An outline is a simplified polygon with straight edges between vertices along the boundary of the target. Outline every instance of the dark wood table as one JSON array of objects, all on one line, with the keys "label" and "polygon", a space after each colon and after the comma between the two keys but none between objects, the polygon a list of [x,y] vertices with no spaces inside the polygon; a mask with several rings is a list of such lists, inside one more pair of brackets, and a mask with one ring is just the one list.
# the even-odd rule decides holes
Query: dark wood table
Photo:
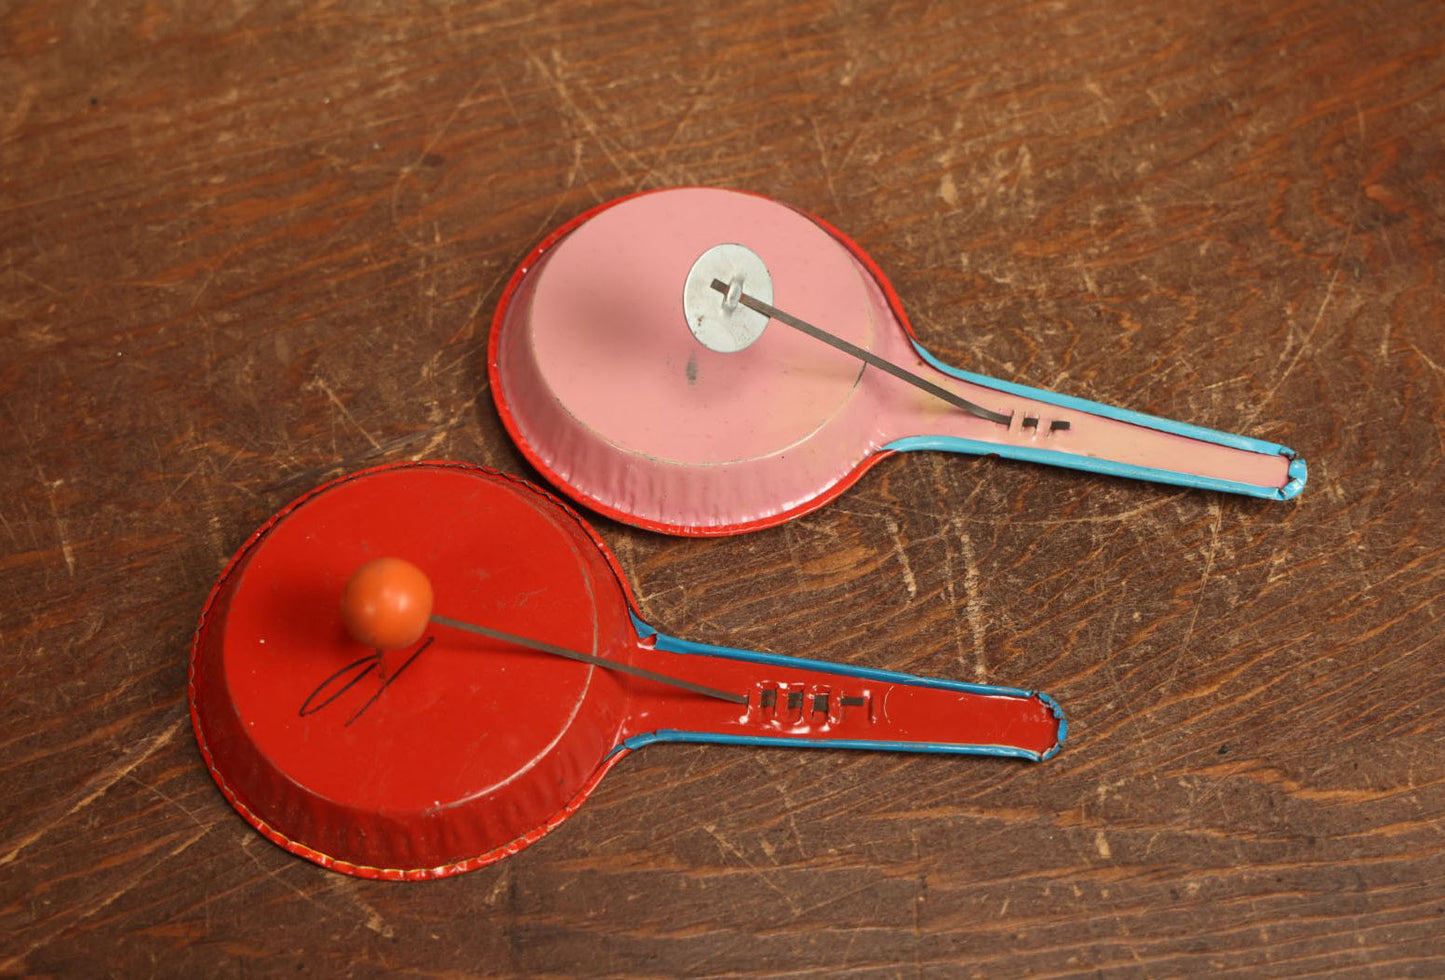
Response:
[{"label": "dark wood table", "polygon": [[[1118,2],[591,4],[473,3],[90,4],[32,0],[0,13],[0,972],[74,974],[346,973],[889,976],[1205,972],[1429,974],[1445,971],[1445,549],[1441,419],[1445,409],[1445,8],[1437,2]],[[501,284],[546,231],[597,203],[641,188],[723,184],[768,194],[823,217],[855,237],[891,276],[924,342],[944,359],[988,374],[1291,445],[1310,459],[1310,485],[1295,503],[1271,503],[971,457],[918,453],[890,457],[835,502],[785,526],[731,539],[674,539],[595,519],[636,588],[645,617],[667,632],[713,642],[1050,691],[1068,710],[1071,743],[1050,763],[661,744],[634,755],[557,832],[503,863],[429,885],[364,881],[323,870],[273,847],[232,812],[201,764],[185,706],[188,643],[206,593],[232,551],[279,506],[329,477],[383,461],[450,457],[534,477],[500,425],[487,383],[484,349]]]}]

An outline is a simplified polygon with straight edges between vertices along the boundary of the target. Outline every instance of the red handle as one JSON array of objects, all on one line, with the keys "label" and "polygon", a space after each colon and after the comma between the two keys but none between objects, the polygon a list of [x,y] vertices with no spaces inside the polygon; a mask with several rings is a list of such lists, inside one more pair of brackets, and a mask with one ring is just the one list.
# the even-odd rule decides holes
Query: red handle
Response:
[{"label": "red handle", "polygon": [[1066,738],[1066,724],[1057,702],[1041,692],[973,684],[694,643],[661,634],[635,620],[640,639],[632,655],[633,664],[701,684],[747,695],[747,705],[732,705],[645,681],[629,681],[632,698],[624,728],[624,744],[632,748],[653,741],[697,741],[763,745],[793,745],[1008,756],[1040,761],[1056,754]]}]

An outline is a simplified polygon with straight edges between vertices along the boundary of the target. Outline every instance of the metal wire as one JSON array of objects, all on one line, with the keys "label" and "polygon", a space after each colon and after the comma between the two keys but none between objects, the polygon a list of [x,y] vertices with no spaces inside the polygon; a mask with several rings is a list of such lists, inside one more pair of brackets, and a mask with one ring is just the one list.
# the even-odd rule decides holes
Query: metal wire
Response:
[{"label": "metal wire", "polygon": [[[931,382],[844,339],[746,294],[742,292],[737,298],[738,303],[763,315],[779,321],[945,401],[949,404],[973,415],[1006,426],[1010,425],[1013,416],[990,410],[965,399]],[[712,288],[727,297],[729,293],[729,285],[715,278],[711,284]]]}]

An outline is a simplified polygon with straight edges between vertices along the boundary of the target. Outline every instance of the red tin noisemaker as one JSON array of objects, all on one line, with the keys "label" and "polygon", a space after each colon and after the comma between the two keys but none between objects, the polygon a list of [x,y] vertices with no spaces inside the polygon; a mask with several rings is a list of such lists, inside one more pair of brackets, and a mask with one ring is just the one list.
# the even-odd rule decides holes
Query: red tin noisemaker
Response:
[{"label": "red tin noisemaker", "polygon": [[[556,826],[583,802],[609,768],[631,751],[657,741],[897,750],[1045,759],[1057,752],[1066,735],[1062,713],[1047,695],[698,644],[660,634],[643,622],[614,558],[589,526],[556,499],[527,483],[480,467],[448,463],[414,463],[380,468],[333,481],[293,502],[257,531],[230,562],[207,601],[192,647],[189,694],[193,724],[206,764],[227,798],[250,823],[276,843],[327,868],[372,878],[428,879],[478,868],[522,849]],[[405,644],[394,650],[367,647],[355,633],[381,644]]]},{"label": "red tin noisemaker", "polygon": [[735,191],[696,187],[649,192],[605,204],[560,227],[533,250],[510,280],[495,315],[488,356],[493,397],[510,435],[537,469],[575,500],[621,521],[672,534],[715,535],[763,529],[820,506],[857,480],[867,468],[893,452],[926,449],[994,455],[1108,474],[1280,500],[1296,497],[1306,482],[1306,462],[1284,446],[1142,414],[956,369],[941,363],[917,343],[898,298],[878,267],[848,237],[817,218],[768,198]]}]

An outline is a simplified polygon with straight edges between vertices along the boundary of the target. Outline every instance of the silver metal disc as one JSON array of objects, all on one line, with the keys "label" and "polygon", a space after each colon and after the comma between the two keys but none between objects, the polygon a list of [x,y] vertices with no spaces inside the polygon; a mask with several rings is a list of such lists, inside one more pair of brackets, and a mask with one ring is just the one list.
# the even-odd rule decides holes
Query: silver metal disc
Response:
[{"label": "silver metal disc", "polygon": [[[740,304],[736,298],[743,292],[764,303],[771,304],[773,300],[773,284],[768,269],[759,255],[747,247],[730,242],[711,247],[695,261],[685,281],[683,303],[687,325],[698,341],[711,350],[724,353],[742,351],[761,336],[769,321],[768,317]],[[715,279],[729,286],[727,294],[721,293],[712,286]]]}]

